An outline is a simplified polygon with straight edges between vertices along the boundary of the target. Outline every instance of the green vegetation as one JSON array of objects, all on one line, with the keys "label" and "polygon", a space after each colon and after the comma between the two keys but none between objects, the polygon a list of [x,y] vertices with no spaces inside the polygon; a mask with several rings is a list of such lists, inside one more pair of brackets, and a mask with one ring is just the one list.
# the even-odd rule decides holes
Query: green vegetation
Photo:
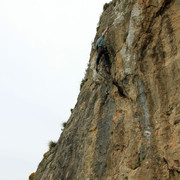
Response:
[{"label": "green vegetation", "polygon": [[62,124],[64,129],[65,128],[67,124],[67,122],[63,122]]},{"label": "green vegetation", "polygon": [[87,67],[85,71],[85,75],[81,82],[80,87],[80,91],[84,85],[88,80],[87,76],[88,77],[89,64],[87,64]]},{"label": "green vegetation", "polygon": [[49,149],[50,150],[56,146],[57,144],[57,142],[51,141],[48,143]]},{"label": "green vegetation", "polygon": [[105,3],[103,7],[104,12],[109,6],[109,3]]},{"label": "green vegetation", "polygon": [[62,125],[63,128],[60,129],[63,131],[67,124],[67,122],[63,122]]},{"label": "green vegetation", "polygon": [[88,78],[83,78],[85,79],[82,79],[80,86],[80,90],[81,90],[85,83],[86,81],[87,83]]}]

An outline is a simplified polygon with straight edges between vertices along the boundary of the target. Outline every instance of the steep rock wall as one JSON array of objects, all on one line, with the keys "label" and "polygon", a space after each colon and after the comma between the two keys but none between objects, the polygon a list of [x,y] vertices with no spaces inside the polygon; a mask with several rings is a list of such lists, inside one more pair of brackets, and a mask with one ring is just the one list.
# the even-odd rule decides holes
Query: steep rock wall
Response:
[{"label": "steep rock wall", "polygon": [[180,179],[180,48],[180,0],[113,0],[101,16],[97,29],[97,32],[94,43],[108,24],[109,28],[106,39],[110,56],[111,66],[111,75],[105,74],[103,58],[101,61],[100,68],[98,75],[94,69],[97,54],[92,46],[90,57],[89,64],[76,105],[58,142],[55,148],[48,152],[40,164],[35,175],[35,180],[111,180],[142,180],[146,179],[173,180]]}]

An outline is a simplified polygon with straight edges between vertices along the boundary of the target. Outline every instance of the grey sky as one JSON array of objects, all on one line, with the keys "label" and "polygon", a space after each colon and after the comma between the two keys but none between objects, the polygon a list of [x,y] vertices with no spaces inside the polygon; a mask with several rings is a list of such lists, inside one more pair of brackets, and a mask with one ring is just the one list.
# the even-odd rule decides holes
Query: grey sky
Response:
[{"label": "grey sky", "polygon": [[67,121],[70,115],[70,110],[75,105],[79,91],[80,83],[83,77],[89,58],[91,43],[94,38],[96,32],[96,28],[104,3],[110,1],[102,0],[67,0],[7,0],[1,0],[0,3],[0,120],[1,124],[0,129],[0,167],[1,171],[0,176],[1,180],[26,180],[30,174],[35,171],[44,154],[48,149],[48,142],[51,140],[57,140],[61,134],[62,123]]}]

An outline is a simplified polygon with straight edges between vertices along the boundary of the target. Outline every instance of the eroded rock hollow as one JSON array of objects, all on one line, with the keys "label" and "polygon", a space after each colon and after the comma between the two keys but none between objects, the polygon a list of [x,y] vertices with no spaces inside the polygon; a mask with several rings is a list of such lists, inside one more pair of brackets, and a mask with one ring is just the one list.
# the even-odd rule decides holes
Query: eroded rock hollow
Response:
[{"label": "eroded rock hollow", "polygon": [[100,63],[100,69],[98,73],[94,70],[97,54],[96,50],[92,47],[88,68],[76,104],[64,130],[61,135],[55,148],[49,151],[39,165],[34,179],[37,180],[145,180],[176,180],[180,179],[180,0],[114,0],[106,5],[100,19],[97,29],[97,33],[94,39],[94,44],[105,28],[109,26],[106,42],[108,47],[111,65],[111,76],[105,72],[103,57]]}]

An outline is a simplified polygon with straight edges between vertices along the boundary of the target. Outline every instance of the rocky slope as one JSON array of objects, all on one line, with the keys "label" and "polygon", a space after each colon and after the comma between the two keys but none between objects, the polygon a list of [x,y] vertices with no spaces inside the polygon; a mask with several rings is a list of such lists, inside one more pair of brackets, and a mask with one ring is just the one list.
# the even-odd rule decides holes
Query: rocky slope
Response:
[{"label": "rocky slope", "polygon": [[48,152],[39,165],[34,180],[146,180],[176,180],[180,179],[180,0],[114,0],[107,5],[100,19],[97,29],[97,32],[94,43],[108,24],[109,28],[106,39],[110,56],[111,66],[111,76],[105,73],[103,58],[100,64],[100,71],[98,75],[94,69],[97,53],[92,47],[89,64],[76,105],[58,142],[55,148]]}]

